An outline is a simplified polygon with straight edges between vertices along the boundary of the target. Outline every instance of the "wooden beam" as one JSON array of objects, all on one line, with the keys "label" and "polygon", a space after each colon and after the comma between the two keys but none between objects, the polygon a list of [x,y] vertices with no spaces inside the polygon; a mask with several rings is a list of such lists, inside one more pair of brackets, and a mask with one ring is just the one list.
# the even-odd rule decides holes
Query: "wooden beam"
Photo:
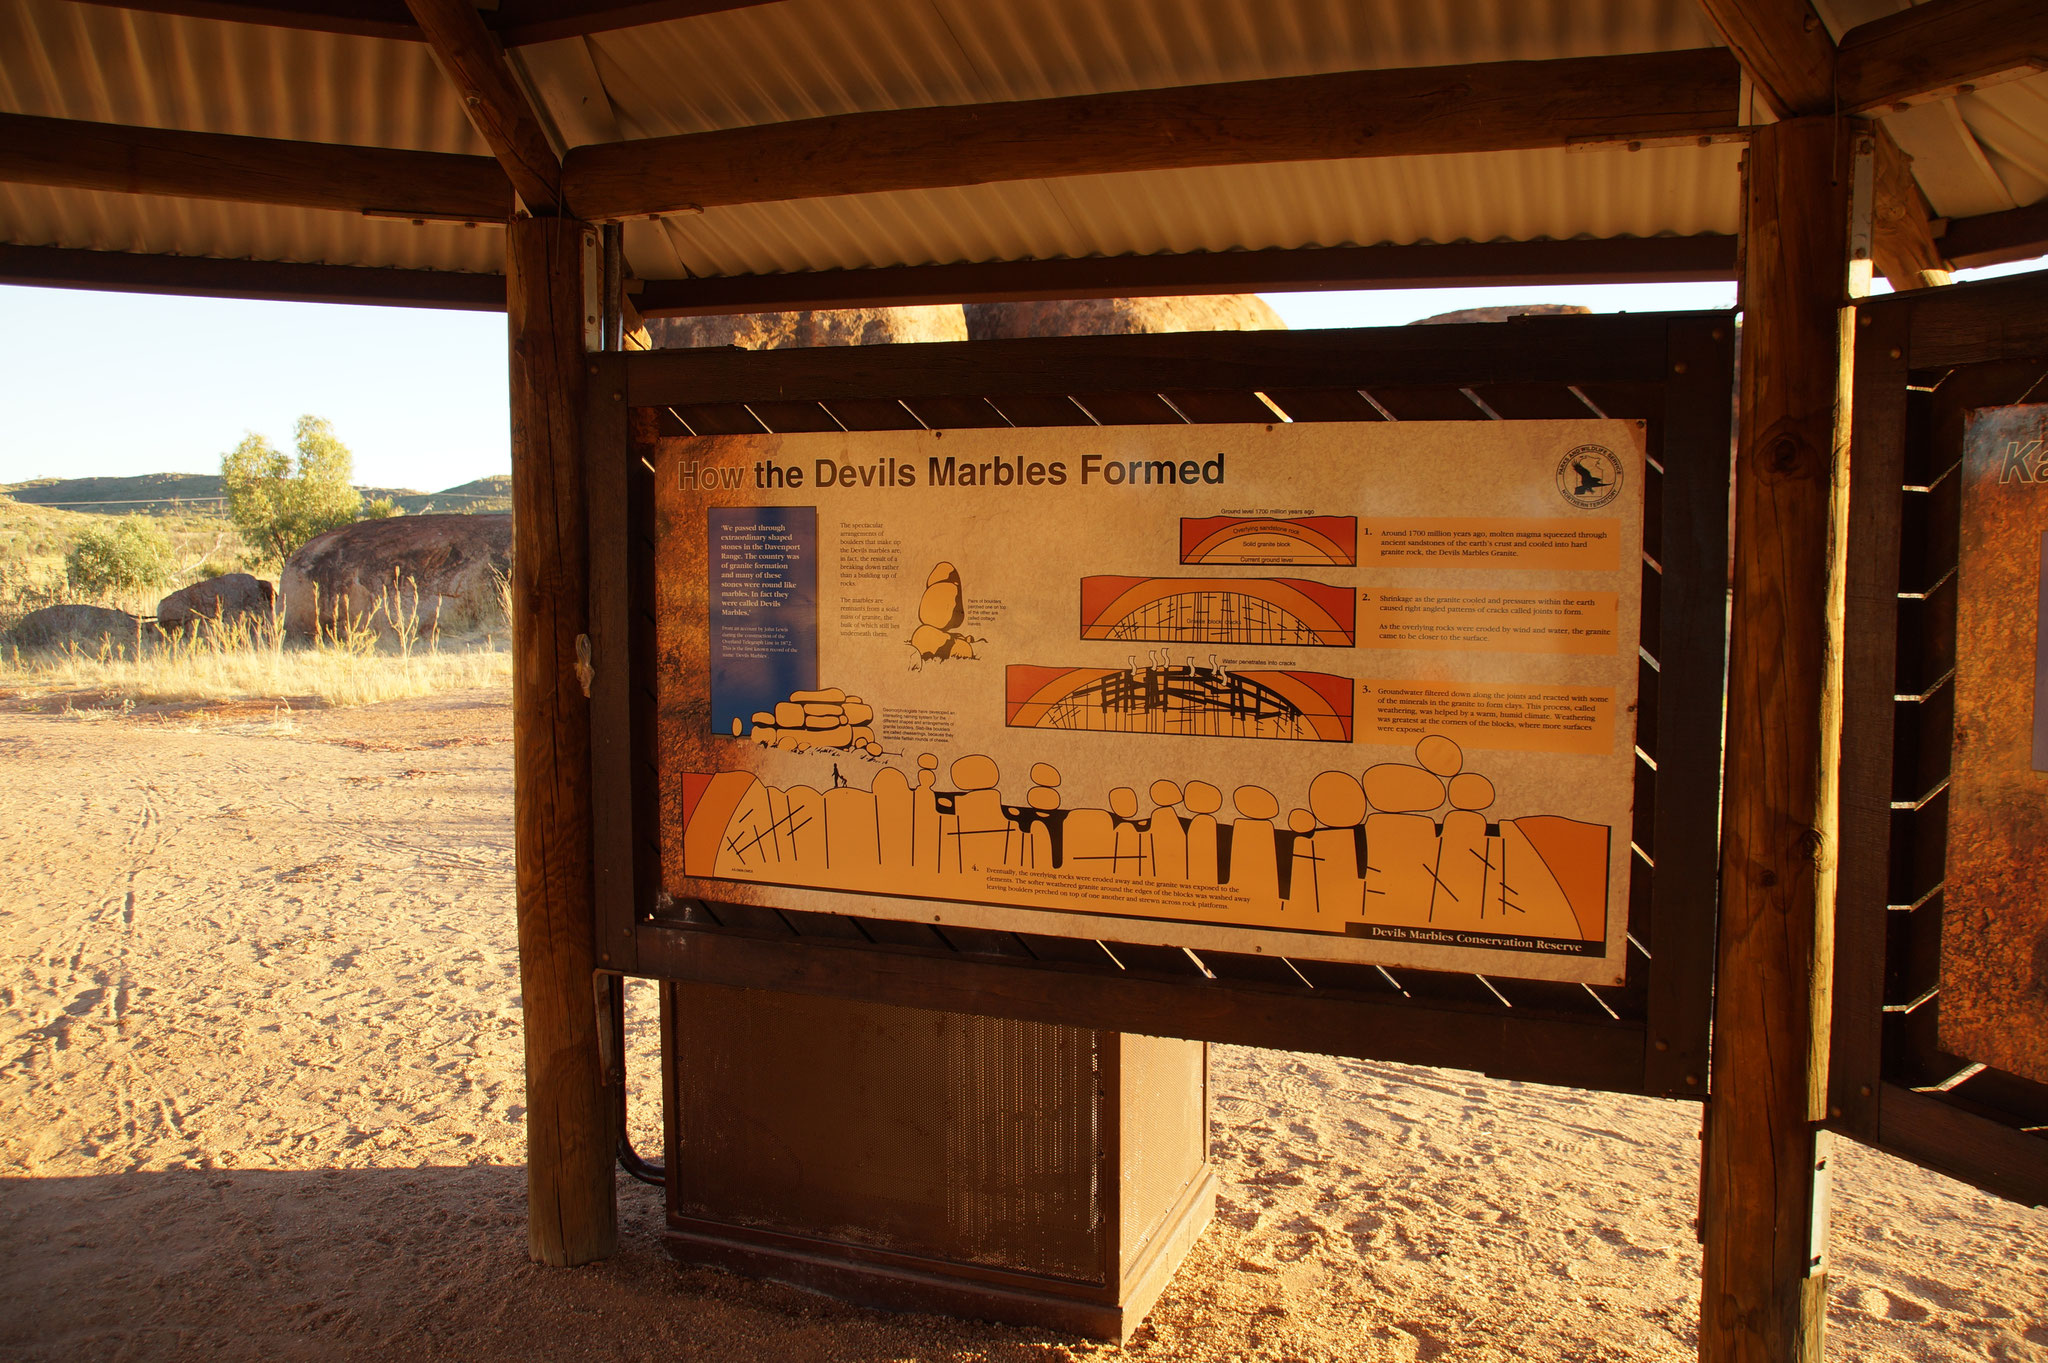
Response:
[{"label": "wooden beam", "polygon": [[634,302],[642,316],[676,316],[926,304],[1354,289],[1712,281],[1734,278],[1735,237],[1708,233],[1701,236],[1232,251],[931,265],[644,281]]},{"label": "wooden beam", "polygon": [[872,112],[574,148],[567,157],[563,183],[569,199],[587,219],[616,219],[725,205],[1107,173],[1340,158],[1424,155],[1735,135],[1739,79],[1733,60],[1719,48],[1619,56],[1356,72],[1016,102]]},{"label": "wooden beam", "polygon": [[514,534],[518,549],[513,565],[515,878],[526,1063],[529,1249],[534,1260],[553,1265],[585,1264],[612,1254],[617,1238],[613,1161],[616,1139],[615,1095],[608,1091],[600,1054],[595,995],[589,703],[577,675],[577,640],[589,632],[585,473],[581,444],[586,378],[582,252],[591,229],[568,218],[517,219],[508,226],[506,292],[509,320]]},{"label": "wooden beam", "polygon": [[490,147],[526,208],[536,216],[555,216],[564,212],[561,188],[561,163],[529,100],[516,81],[501,49],[469,0],[406,0],[437,62],[462,99],[468,118]]},{"label": "wooden beam", "polygon": [[1942,252],[1960,269],[2007,263],[2048,255],[2048,199],[2026,207],[1969,218],[1951,219],[1939,241]]},{"label": "wooden beam", "polygon": [[1843,112],[1889,112],[2048,68],[2048,7],[2035,0],[1931,0],[1855,27],[1843,35],[1838,56],[1838,105]]},{"label": "wooden beam", "polygon": [[500,222],[512,211],[511,187],[500,167],[484,157],[91,123],[0,113],[0,181],[92,190],[272,204],[400,216]]},{"label": "wooden beam", "polygon": [[486,311],[503,311],[505,304],[503,276],[494,274],[220,259],[42,247],[0,245],[0,283],[150,294]]},{"label": "wooden beam", "polygon": [[760,7],[781,0],[501,0],[495,13],[483,13],[483,18],[507,48],[689,18],[707,14]]},{"label": "wooden beam", "polygon": [[1815,1255],[1816,1166],[1824,1156],[1817,1124],[1825,1115],[1840,726],[1849,364],[1854,340],[1844,299],[1848,270],[1854,128],[1835,118],[1806,118],[1757,128],[1749,148],[1745,180],[1744,358],[1742,362],[1715,1012],[1701,1212],[1704,1246],[1701,1357],[1711,1363],[1820,1363],[1825,1269]]},{"label": "wooden beam", "polygon": [[1836,76],[1836,51],[1832,37],[1808,0],[1699,0],[1703,9],[1777,118],[1832,111]]},{"label": "wooden beam", "polygon": [[1950,284],[1950,267],[1933,235],[1930,211],[1911,171],[1912,160],[1897,145],[1883,125],[1873,120],[1864,124],[1873,144],[1872,253],[1874,264],[1897,291]]},{"label": "wooden beam", "polygon": [[[187,17],[408,41],[425,41],[425,37],[403,0],[83,0],[101,6]],[[781,2],[777,0],[501,0],[495,11],[480,11],[482,20],[507,48]]]},{"label": "wooden beam", "polygon": [[1307,989],[1201,976],[1167,979],[1135,972],[1073,968],[1054,962],[887,950],[825,938],[760,939],[737,934],[641,925],[638,970],[652,977],[716,983],[1229,1044],[1268,1045],[1317,1053],[1451,1067],[1479,1064],[1487,1074],[1525,1081],[1624,1092],[1640,1090],[1645,1039],[1641,1026],[1492,1008],[1423,1007],[1338,987]]}]

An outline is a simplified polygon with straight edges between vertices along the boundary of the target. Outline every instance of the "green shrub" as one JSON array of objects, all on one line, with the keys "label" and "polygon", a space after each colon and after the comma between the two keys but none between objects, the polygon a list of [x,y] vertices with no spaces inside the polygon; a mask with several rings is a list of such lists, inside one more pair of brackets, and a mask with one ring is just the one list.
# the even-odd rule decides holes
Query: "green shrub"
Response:
[{"label": "green shrub", "polygon": [[79,533],[65,560],[67,578],[75,589],[95,595],[141,591],[161,584],[171,576],[173,548],[169,537],[153,518],[132,514],[105,526],[88,526]]},{"label": "green shrub", "polygon": [[351,482],[352,457],[325,419],[305,414],[295,425],[297,460],[274,449],[264,437],[251,431],[234,450],[223,456],[222,475],[229,516],[247,542],[267,557],[281,562],[316,535],[356,520],[360,499]]}]

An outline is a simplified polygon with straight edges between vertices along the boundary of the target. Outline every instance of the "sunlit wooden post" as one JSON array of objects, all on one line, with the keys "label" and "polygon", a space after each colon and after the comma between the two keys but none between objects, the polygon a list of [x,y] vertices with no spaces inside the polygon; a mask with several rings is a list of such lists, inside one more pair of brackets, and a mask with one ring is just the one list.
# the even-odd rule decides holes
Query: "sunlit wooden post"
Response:
[{"label": "sunlit wooden post", "polygon": [[509,316],[514,530],[514,714],[518,929],[525,1035],[530,1255],[538,1262],[571,1266],[607,1257],[616,1247],[615,1104],[604,1089],[594,994],[589,703],[577,674],[577,642],[588,630],[588,548],[580,430],[586,375],[582,250],[591,228],[572,219],[514,219],[507,231],[506,273]]},{"label": "sunlit wooden post", "polygon": [[1854,121],[1816,116],[1756,128],[1746,160],[1740,430],[1737,458],[1733,619],[1729,665],[1719,955],[1701,1214],[1705,1254],[1700,1355],[1711,1363],[1786,1363],[1821,1359],[1826,1276],[1818,1256],[1827,1228],[1816,1167],[1822,1164],[1836,836],[1849,384],[1853,331],[1846,302],[1858,135]]}]

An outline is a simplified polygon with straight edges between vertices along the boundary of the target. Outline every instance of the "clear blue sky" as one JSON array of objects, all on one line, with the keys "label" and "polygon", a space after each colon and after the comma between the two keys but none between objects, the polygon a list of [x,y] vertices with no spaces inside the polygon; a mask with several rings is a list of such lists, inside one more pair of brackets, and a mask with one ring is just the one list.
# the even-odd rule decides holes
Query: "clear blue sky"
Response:
[{"label": "clear blue sky", "polygon": [[[358,483],[433,491],[509,469],[505,325],[502,314],[181,298],[0,286],[0,484],[41,477],[218,471],[220,456],[251,429],[288,449],[293,421],[304,412],[327,417],[353,452]],[[1268,295],[1292,328],[1395,325],[1454,309],[1519,302],[1580,303],[1602,312],[1732,307],[1733,284],[1507,288]],[[1980,274],[2040,266],[2039,261]]]}]

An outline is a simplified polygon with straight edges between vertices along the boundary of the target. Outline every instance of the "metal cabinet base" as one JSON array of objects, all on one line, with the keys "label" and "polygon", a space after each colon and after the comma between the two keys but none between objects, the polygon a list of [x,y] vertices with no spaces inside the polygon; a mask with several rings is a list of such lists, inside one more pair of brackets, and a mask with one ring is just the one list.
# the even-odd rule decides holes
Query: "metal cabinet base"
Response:
[{"label": "metal cabinet base", "polygon": [[662,997],[669,1250],[683,1260],[793,1283],[862,1304],[1027,1324],[1120,1341],[1135,1330],[1213,1214],[1215,1180],[1207,1161],[1207,1049],[1199,1043],[693,983],[665,983]]}]

